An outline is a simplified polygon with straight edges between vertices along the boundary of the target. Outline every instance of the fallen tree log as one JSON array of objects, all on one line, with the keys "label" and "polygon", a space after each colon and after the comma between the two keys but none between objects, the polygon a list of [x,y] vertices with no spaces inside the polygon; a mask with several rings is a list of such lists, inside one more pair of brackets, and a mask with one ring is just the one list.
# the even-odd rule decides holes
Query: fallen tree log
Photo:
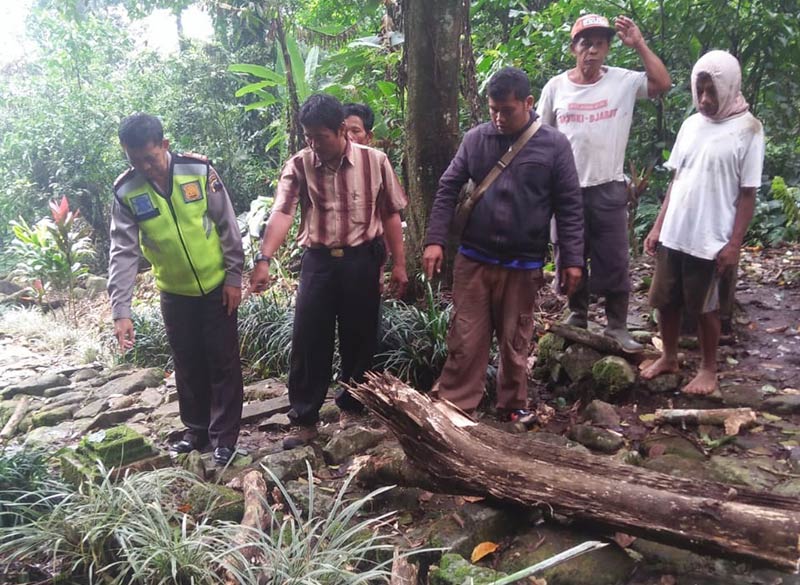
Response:
[{"label": "fallen tree log", "polygon": [[[261,472],[257,470],[251,470],[244,477],[242,481],[242,487],[244,499],[244,511],[240,530],[236,535],[234,541],[237,546],[241,547],[241,554],[252,563],[261,562],[258,546],[247,546],[260,531],[264,530],[268,524],[267,491],[267,485]],[[235,585],[239,581],[229,570],[226,575],[226,585]]]},{"label": "fallen tree log", "polygon": [[511,435],[477,423],[447,401],[434,401],[388,374],[378,375],[370,374],[366,382],[352,388],[352,392],[393,431],[411,462],[429,474],[430,481],[441,491],[473,495],[489,495],[500,500],[528,506],[542,507],[576,519],[596,522],[615,530],[692,550],[701,550],[724,556],[732,556],[795,572],[800,568],[800,500],[737,488],[733,491],[730,485],[679,478],[558,447],[525,435]]}]

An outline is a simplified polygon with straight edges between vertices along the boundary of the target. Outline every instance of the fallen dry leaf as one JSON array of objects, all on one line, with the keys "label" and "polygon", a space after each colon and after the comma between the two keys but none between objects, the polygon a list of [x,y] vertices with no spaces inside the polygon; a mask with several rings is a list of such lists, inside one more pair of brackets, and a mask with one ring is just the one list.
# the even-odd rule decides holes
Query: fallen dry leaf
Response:
[{"label": "fallen dry leaf", "polygon": [[662,444],[656,444],[649,448],[648,453],[648,458],[654,458],[658,457],[662,455],[666,452],[666,445]]},{"label": "fallen dry leaf", "polygon": [[474,503],[480,502],[486,499],[482,496],[462,496],[462,498],[465,502]]},{"label": "fallen dry leaf", "polygon": [[420,493],[418,497],[418,501],[423,502],[429,502],[432,498],[434,494],[428,491],[424,491]]},{"label": "fallen dry leaf", "polygon": [[471,556],[471,562],[475,563],[490,554],[496,551],[499,547],[499,545],[493,542],[489,541],[484,541],[477,545],[473,550]]},{"label": "fallen dry leaf", "polygon": [[616,532],[612,538],[620,547],[624,549],[630,546],[636,539],[636,537],[620,532]]},{"label": "fallen dry leaf", "polygon": [[660,580],[659,585],[676,585],[677,582],[675,577],[671,575],[663,575]]},{"label": "fallen dry leaf", "polygon": [[528,577],[529,583],[532,585],[547,585],[547,582],[545,578]]},{"label": "fallen dry leaf", "polygon": [[774,327],[765,329],[765,332],[769,334],[782,333],[786,331],[788,327],[788,325],[784,325],[782,326]]},{"label": "fallen dry leaf", "polygon": [[658,337],[654,336],[652,339],[652,343],[655,348],[659,351],[663,351],[663,341]]}]

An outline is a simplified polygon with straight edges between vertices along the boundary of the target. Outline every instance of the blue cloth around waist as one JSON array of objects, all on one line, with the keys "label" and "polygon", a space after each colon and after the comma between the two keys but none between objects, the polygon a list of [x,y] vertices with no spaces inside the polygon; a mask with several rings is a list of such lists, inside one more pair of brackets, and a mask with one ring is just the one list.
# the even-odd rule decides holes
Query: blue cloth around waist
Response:
[{"label": "blue cloth around waist", "polygon": [[517,270],[533,270],[542,268],[544,264],[542,260],[498,259],[484,254],[471,248],[461,245],[458,250],[459,253],[477,262],[499,266],[505,268]]}]

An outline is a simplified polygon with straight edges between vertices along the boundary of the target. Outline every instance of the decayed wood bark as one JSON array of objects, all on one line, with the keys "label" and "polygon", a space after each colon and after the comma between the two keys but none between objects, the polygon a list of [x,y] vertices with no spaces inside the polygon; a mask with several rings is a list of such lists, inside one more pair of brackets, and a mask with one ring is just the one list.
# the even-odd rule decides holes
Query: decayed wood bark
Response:
[{"label": "decayed wood bark", "polygon": [[30,398],[24,395],[18,402],[14,411],[0,432],[0,439],[9,439],[15,435],[17,428],[27,412]]},{"label": "decayed wood bark", "polygon": [[723,409],[656,409],[655,414],[655,423],[681,423],[715,425],[725,425],[726,434],[733,435],[738,434],[740,428],[755,425],[757,416],[756,412],[749,408],[727,408]]},{"label": "decayed wood bark", "polygon": [[393,562],[391,572],[391,578],[390,585],[416,585],[418,581],[418,567],[408,562],[408,558],[404,556],[400,556],[398,549],[395,547]]},{"label": "decayed wood bark", "polygon": [[[235,538],[235,545],[245,545],[252,540],[254,530],[262,530],[268,525],[268,514],[266,501],[267,495],[267,486],[262,474],[257,470],[251,470],[242,478],[242,485],[244,500],[244,512],[240,529]],[[244,547],[241,553],[252,562],[254,558],[259,555],[256,547]],[[239,581],[229,572],[227,576],[226,585],[235,585]]]},{"label": "decayed wood bark", "polygon": [[434,401],[389,375],[370,375],[368,381],[353,388],[352,392],[394,432],[408,457],[416,466],[428,473],[439,489],[447,492],[491,496],[504,501],[530,506],[543,506],[576,519],[590,520],[616,530],[685,548],[758,561],[784,570],[797,571],[800,563],[800,500],[740,489],[732,491],[729,485],[679,478],[572,451],[522,435],[511,437],[506,433],[477,423],[446,401]]}]

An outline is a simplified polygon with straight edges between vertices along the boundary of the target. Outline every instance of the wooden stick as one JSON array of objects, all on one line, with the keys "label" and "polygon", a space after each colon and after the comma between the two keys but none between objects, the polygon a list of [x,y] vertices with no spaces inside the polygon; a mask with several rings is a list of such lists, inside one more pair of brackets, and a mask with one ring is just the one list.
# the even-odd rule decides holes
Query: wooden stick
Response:
[{"label": "wooden stick", "polygon": [[8,439],[14,436],[20,423],[27,412],[30,399],[28,396],[23,396],[17,403],[15,410],[0,432],[0,439]]},{"label": "wooden stick", "polygon": [[660,424],[667,423],[674,424],[678,423],[716,425],[724,425],[728,435],[736,435],[742,427],[746,428],[755,424],[757,416],[756,412],[749,408],[726,408],[722,409],[657,409],[655,413],[655,422]]}]

